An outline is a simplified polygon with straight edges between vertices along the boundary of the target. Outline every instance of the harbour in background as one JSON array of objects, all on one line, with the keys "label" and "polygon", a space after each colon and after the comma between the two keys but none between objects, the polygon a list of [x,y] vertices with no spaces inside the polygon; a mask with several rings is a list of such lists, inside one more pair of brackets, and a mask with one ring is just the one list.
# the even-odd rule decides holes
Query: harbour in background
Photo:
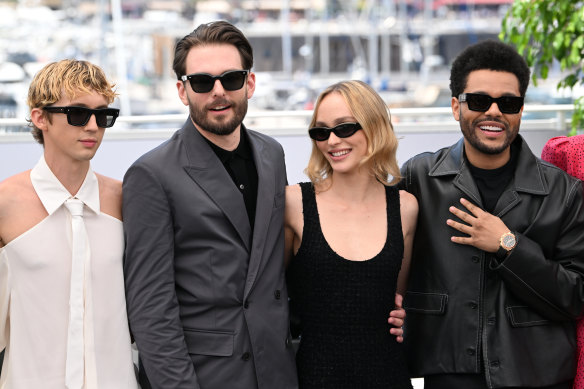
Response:
[{"label": "harbour in background", "polygon": [[[65,58],[86,59],[100,65],[117,85],[119,96],[115,104],[125,116],[187,113],[176,93],[176,76],[172,73],[171,62],[176,41],[203,22],[222,19],[235,23],[248,37],[254,49],[257,84],[255,95],[250,101],[250,110],[310,110],[318,93],[333,82],[345,79],[360,79],[375,87],[391,108],[446,106],[450,104],[448,82],[450,62],[463,47],[481,40],[498,37],[502,18],[513,0],[380,0],[350,1],[324,0],[247,0],[231,1],[215,0],[186,2],[170,0],[94,0],[20,0],[0,2],[0,94],[0,117],[24,118],[28,113],[25,104],[28,85],[33,74],[46,63]],[[572,98],[545,87],[528,97],[528,103],[570,103]],[[1,132],[27,129],[3,128]]]}]

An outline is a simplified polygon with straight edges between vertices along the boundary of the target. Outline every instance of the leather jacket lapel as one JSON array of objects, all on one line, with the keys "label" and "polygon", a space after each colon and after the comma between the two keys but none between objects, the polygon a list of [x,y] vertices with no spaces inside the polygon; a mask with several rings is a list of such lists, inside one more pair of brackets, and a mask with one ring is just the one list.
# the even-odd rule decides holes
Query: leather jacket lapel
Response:
[{"label": "leather jacket lapel", "polygon": [[549,189],[535,157],[522,137],[518,135],[515,141],[519,154],[517,160],[517,164],[513,180],[508,188],[500,197],[495,208],[494,213],[496,216],[501,217],[507,213],[521,202],[520,192],[528,193],[538,195],[549,195]]},{"label": "leather jacket lapel", "polygon": [[463,155],[464,149],[464,142],[462,138],[433,166],[429,173],[429,176],[436,177],[452,175],[457,175],[453,180],[453,184],[467,196],[468,200],[482,207],[482,201],[477,187],[474,181]]}]

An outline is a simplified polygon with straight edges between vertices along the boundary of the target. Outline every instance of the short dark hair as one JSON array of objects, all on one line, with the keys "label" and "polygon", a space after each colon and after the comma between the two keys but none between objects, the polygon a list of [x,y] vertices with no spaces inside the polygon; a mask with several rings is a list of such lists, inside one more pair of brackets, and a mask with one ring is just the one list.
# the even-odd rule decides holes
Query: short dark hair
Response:
[{"label": "short dark hair", "polygon": [[519,54],[515,48],[500,41],[490,39],[475,44],[468,47],[459,54],[454,61],[451,68],[450,85],[451,92],[453,97],[458,97],[465,89],[469,74],[473,71],[485,69],[512,73],[518,78],[521,97],[525,95],[529,83],[530,71],[525,59]]},{"label": "short dark hair", "polygon": [[173,69],[179,81],[181,76],[186,74],[186,58],[191,48],[208,44],[229,44],[235,46],[239,52],[242,64],[244,70],[251,70],[253,63],[253,51],[250,43],[241,31],[229,22],[223,21],[217,21],[199,25],[195,30],[178,41],[175,47],[175,51],[173,63]]}]

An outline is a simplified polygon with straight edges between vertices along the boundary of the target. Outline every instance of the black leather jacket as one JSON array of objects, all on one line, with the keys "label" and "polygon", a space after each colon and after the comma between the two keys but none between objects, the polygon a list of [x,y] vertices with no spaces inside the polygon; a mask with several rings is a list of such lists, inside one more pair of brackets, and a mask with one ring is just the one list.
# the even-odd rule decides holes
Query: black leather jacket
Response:
[{"label": "black leather jacket", "polygon": [[489,388],[522,386],[535,387],[563,382],[574,377],[576,341],[575,318],[580,317],[584,304],[584,208],[581,182],[567,175],[559,169],[535,157],[521,136],[514,141],[519,151],[514,179],[500,197],[494,212],[518,238],[518,244],[500,264],[494,255],[470,246],[451,243],[450,236],[462,234],[446,225],[446,219],[455,217],[447,210],[453,205],[464,209],[458,200],[463,197],[481,206],[481,199],[464,157],[464,144],[462,138],[457,144],[434,153],[423,153],[409,160],[402,168],[402,188],[415,195],[419,203],[419,214],[408,286],[404,304],[407,312],[404,342],[410,370],[413,377],[446,373],[478,373],[484,370]]}]

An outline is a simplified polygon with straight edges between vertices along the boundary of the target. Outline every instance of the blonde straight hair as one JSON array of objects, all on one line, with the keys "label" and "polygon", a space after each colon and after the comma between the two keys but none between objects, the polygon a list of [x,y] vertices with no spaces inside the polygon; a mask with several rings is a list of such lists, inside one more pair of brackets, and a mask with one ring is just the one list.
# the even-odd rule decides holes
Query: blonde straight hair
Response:
[{"label": "blonde straight hair", "polygon": [[[317,99],[311,121],[310,127],[314,127],[317,119],[317,114],[323,99],[331,93],[339,93],[346,101],[354,117],[361,126],[367,140],[367,156],[360,162],[360,166],[372,162],[371,175],[386,186],[398,184],[401,178],[396,156],[398,141],[395,135],[391,121],[389,110],[386,104],[373,88],[361,81],[352,80],[337,83],[330,86],[321,93]],[[332,177],[332,167],[317,146],[316,141],[312,140],[312,150],[308,165],[304,172],[315,185],[320,184],[326,179]]]}]

